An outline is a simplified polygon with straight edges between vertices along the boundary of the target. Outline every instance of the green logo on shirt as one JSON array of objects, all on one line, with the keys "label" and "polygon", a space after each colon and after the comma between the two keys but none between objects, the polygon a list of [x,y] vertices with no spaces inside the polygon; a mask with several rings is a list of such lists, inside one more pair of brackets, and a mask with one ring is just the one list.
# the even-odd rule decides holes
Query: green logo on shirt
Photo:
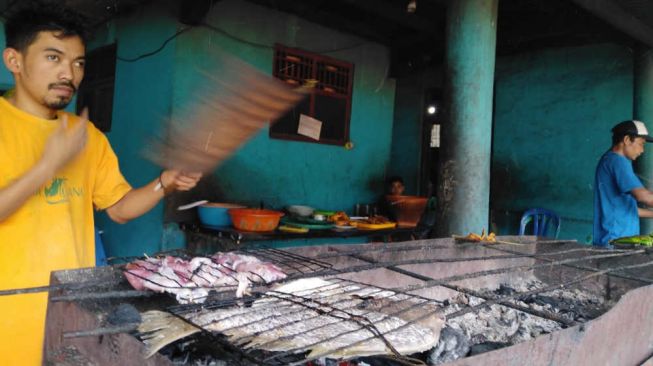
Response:
[{"label": "green logo on shirt", "polygon": [[55,204],[66,203],[70,201],[70,198],[75,196],[78,197],[82,196],[83,192],[83,188],[68,187],[66,183],[67,179],[65,178],[53,178],[51,184],[44,188],[44,194],[46,198],[46,202],[49,204]]}]

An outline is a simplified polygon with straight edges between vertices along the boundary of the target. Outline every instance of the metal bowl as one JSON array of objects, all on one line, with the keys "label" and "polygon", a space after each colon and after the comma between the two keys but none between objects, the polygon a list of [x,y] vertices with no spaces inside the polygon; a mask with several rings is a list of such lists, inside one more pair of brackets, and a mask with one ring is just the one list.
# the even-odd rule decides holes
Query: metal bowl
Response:
[{"label": "metal bowl", "polygon": [[309,206],[299,205],[290,205],[292,206],[287,206],[286,209],[287,210],[289,214],[302,217],[309,217],[314,214],[315,209]]}]

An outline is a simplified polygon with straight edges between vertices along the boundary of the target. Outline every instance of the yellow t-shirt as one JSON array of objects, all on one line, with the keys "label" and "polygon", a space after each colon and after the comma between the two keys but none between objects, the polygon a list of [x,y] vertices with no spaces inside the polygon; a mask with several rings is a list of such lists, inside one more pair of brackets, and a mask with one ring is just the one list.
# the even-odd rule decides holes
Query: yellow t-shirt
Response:
[{"label": "yellow t-shirt", "polygon": [[[95,266],[95,257],[93,208],[104,209],[111,206],[121,199],[131,188],[120,172],[117,159],[106,138],[92,123],[87,122],[88,141],[81,153],[65,166],[49,181],[29,198],[20,209],[0,223],[0,290],[49,285],[50,271]],[[3,364],[12,365],[40,365],[44,334],[47,293],[23,295],[0,296],[0,353]],[[5,99],[0,97],[0,189],[8,185],[31,169],[41,157],[47,139],[57,126],[59,121],[41,119],[16,108]],[[69,114],[69,126],[80,122],[76,116]]]}]

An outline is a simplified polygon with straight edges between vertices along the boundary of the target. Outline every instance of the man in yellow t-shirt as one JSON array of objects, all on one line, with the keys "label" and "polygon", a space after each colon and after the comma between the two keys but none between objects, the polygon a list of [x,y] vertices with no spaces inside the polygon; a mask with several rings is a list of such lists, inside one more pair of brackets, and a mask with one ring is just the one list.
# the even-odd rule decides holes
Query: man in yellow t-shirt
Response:
[{"label": "man in yellow t-shirt", "polygon": [[[158,203],[166,192],[192,189],[202,175],[168,170],[144,187],[133,190],[120,173],[117,159],[105,136],[89,122],[84,114],[80,117],[61,111],[69,104],[83,77],[85,54],[84,32],[76,15],[58,5],[24,8],[9,16],[5,24],[6,48],[3,52],[3,61],[15,79],[15,91],[10,97],[0,97],[0,290],[48,285],[50,271],[93,266],[95,259],[93,209],[105,210],[112,220],[123,223],[144,214]],[[47,293],[0,296],[0,357],[5,365],[39,365],[42,359]],[[165,189],[154,189],[159,184]]]}]

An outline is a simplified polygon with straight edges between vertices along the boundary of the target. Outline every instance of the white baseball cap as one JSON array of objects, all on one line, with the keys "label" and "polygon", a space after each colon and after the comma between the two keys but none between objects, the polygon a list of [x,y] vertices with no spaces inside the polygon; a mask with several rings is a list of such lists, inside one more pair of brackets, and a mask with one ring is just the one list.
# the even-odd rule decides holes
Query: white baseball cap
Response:
[{"label": "white baseball cap", "polygon": [[613,127],[611,131],[615,136],[616,134],[623,135],[634,135],[639,137],[643,137],[648,142],[653,142],[653,137],[649,136],[648,130],[643,122],[636,120],[627,120],[620,123]]}]

